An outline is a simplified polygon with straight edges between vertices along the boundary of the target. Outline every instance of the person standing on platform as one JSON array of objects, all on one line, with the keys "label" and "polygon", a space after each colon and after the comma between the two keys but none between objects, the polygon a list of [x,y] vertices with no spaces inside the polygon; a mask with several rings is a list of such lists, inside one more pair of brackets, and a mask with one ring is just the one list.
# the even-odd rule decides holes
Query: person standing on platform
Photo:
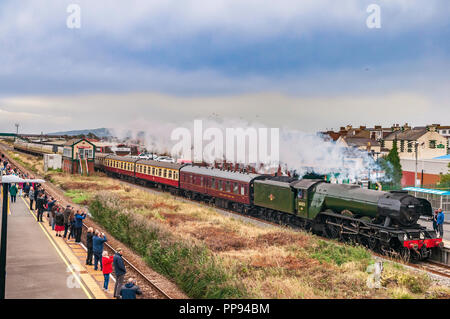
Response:
[{"label": "person standing on platform", "polygon": [[116,282],[114,290],[114,297],[116,298],[120,298],[120,290],[123,284],[124,278],[126,273],[126,269],[124,263],[122,255],[122,249],[118,248],[114,256],[113,262],[114,270],[116,277]]},{"label": "person standing on platform", "polygon": [[437,234],[438,232],[437,222],[438,210],[435,210],[433,216],[432,222],[433,226],[433,229]]},{"label": "person standing on platform", "polygon": [[71,212],[70,205],[67,205],[66,208],[63,213],[64,215],[64,219],[65,227],[64,236],[63,236],[65,239],[70,228],[70,218]]},{"label": "person standing on platform", "polygon": [[104,233],[100,233],[97,229],[93,238],[93,244],[94,264],[94,270],[98,270],[98,263],[100,263],[100,267],[102,271],[103,269],[102,260],[103,246],[107,239]]},{"label": "person standing on platform", "polygon": [[64,216],[62,209],[58,206],[57,205],[53,205],[50,212],[49,213],[50,217],[52,220],[51,224],[52,228],[52,230],[55,230],[55,226],[56,224],[55,220],[56,214],[57,211],[61,211],[61,213],[63,214],[63,218]]},{"label": "person standing on platform", "polygon": [[24,197],[28,197],[29,191],[29,183],[27,182],[25,183],[24,184],[23,189],[23,193]]},{"label": "person standing on platform", "polygon": [[12,184],[10,187],[9,191],[10,193],[11,199],[11,203],[15,203],[16,201],[16,197],[18,190],[17,186],[15,185],[17,184]]},{"label": "person standing on platform", "polygon": [[86,217],[86,213],[81,213],[80,211],[77,211],[76,215],[75,213],[75,222],[74,226],[75,230],[75,242],[78,243],[81,241],[82,229],[83,223],[83,219],[87,218]]},{"label": "person standing on platform", "polygon": [[22,197],[22,195],[24,183],[18,183],[18,193],[19,197]]},{"label": "person standing on platform", "polygon": [[39,186],[37,183],[35,183],[34,188],[34,196],[35,206],[35,210],[37,210],[37,200],[39,196],[40,193]]},{"label": "person standing on platform", "polygon": [[113,256],[108,256],[108,252],[106,251],[105,250],[102,254],[102,260],[103,270],[102,270],[104,277],[104,284],[103,288],[106,292],[108,290],[109,278],[112,271]]},{"label": "person standing on platform", "polygon": [[52,211],[52,209],[56,202],[56,200],[53,200],[55,199],[51,197],[47,202],[47,211],[49,222],[49,226],[52,226],[53,231],[55,228],[54,217],[56,216],[52,213],[54,213],[54,211]]},{"label": "person standing on platform", "polygon": [[57,237],[61,237],[64,235],[62,235],[65,227],[64,224],[64,217],[63,212],[59,209],[56,210],[55,219],[55,225],[56,235]]},{"label": "person standing on platform", "polygon": [[70,227],[70,231],[68,237],[68,241],[71,238],[75,239],[75,214],[73,210],[71,210],[69,218]]},{"label": "person standing on platform", "polygon": [[143,293],[142,292],[139,287],[139,286],[136,285],[136,281],[132,278],[129,278],[127,284],[126,284],[121,288],[120,295],[122,298],[123,299],[136,299],[136,295],[140,295]]},{"label": "person standing on platform", "polygon": [[444,231],[443,227],[444,221],[444,214],[441,208],[440,207],[437,217],[437,225],[439,233],[441,238],[443,238]]},{"label": "person standing on platform", "polygon": [[30,210],[33,210],[33,202],[35,197],[34,196],[34,188],[32,187],[30,187],[29,193],[30,207],[29,205]]},{"label": "person standing on platform", "polygon": [[93,228],[91,227],[89,227],[86,236],[86,242],[87,252],[86,265],[94,265],[92,264],[93,252],[93,239],[94,235]]},{"label": "person standing on platform", "polygon": [[36,203],[36,207],[38,212],[37,217],[37,221],[39,222],[43,222],[43,218],[44,208],[44,196],[42,193],[37,199]]}]

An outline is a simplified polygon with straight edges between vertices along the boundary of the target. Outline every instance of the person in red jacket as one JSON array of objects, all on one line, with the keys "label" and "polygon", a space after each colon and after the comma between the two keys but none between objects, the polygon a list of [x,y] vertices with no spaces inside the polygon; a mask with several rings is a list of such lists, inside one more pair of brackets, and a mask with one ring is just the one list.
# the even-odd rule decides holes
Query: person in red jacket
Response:
[{"label": "person in red jacket", "polygon": [[112,265],[114,256],[108,256],[108,255],[107,251],[103,251],[102,258],[103,269],[104,281],[104,285],[103,289],[106,291],[108,290],[109,278],[112,271]]}]

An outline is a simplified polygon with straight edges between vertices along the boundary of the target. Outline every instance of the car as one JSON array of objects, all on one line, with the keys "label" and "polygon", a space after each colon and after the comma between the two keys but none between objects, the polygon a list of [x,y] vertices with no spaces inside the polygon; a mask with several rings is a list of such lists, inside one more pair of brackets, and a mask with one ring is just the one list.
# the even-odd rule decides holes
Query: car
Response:
[{"label": "car", "polygon": [[175,163],[175,160],[172,158],[168,156],[160,156],[155,159],[158,161],[164,162]]},{"label": "car", "polygon": [[156,154],[148,153],[142,153],[138,155],[137,158],[142,159],[144,159],[153,160],[157,158],[157,155]]}]

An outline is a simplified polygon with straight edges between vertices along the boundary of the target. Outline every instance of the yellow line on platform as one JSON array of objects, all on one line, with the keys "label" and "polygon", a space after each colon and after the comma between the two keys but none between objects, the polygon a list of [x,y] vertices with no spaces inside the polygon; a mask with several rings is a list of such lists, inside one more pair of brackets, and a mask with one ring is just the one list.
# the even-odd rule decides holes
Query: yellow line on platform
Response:
[{"label": "yellow line on platform", "polygon": [[[70,270],[74,277],[80,285],[86,295],[89,299],[93,299],[93,297],[86,287],[85,286],[84,282],[81,281],[78,275],[77,275],[69,264],[64,256],[61,251],[59,247],[58,247],[50,236],[48,232],[40,222],[39,225],[44,233],[47,237],[57,252],[58,254],[64,262],[69,270]],[[22,199],[26,205],[26,206],[30,213],[35,219],[37,222],[37,217],[34,213],[29,207],[29,206],[23,197],[22,198]]]}]

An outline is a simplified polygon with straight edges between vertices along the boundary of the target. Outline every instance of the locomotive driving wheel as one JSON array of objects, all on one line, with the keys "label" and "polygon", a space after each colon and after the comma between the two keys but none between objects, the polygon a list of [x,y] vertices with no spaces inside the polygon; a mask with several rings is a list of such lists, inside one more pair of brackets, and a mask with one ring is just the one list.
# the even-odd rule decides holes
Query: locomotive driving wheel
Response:
[{"label": "locomotive driving wheel", "polygon": [[358,238],[359,243],[364,246],[373,251],[375,251],[378,249],[379,243],[377,238],[370,236],[365,237],[367,236],[360,235]]},{"label": "locomotive driving wheel", "polygon": [[325,228],[325,234],[327,238],[334,239],[340,239],[341,235],[341,228],[338,226],[333,224],[335,224],[336,223],[333,218],[327,218],[325,221],[326,224],[324,228]]},{"label": "locomotive driving wheel", "polygon": [[399,255],[400,259],[406,263],[410,261],[411,257],[411,253],[410,249],[409,249],[405,247],[401,247],[399,251]]}]

